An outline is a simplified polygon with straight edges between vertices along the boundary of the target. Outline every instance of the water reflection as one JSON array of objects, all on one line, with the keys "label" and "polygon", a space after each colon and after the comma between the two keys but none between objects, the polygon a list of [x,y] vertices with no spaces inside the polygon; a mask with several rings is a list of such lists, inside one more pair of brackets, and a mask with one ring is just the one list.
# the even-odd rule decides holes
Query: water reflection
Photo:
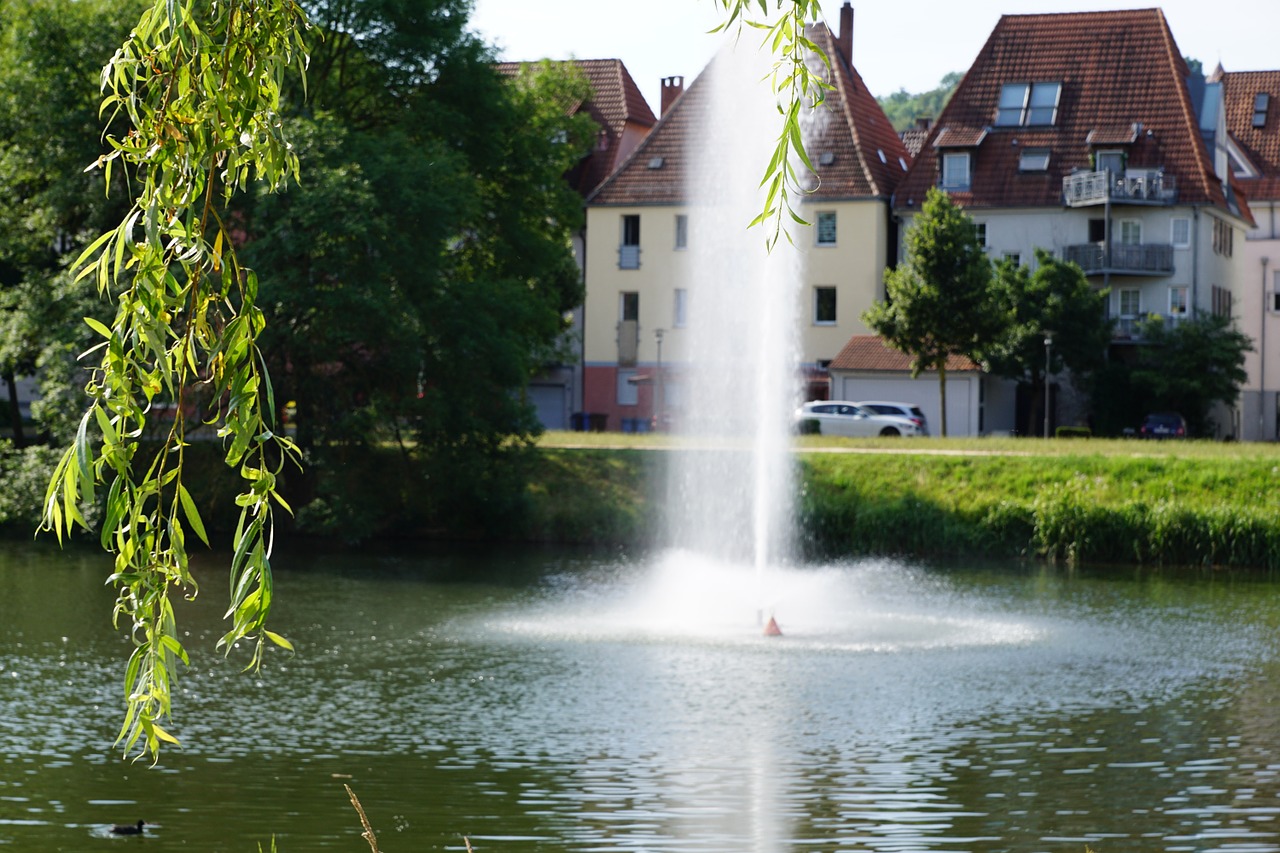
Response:
[{"label": "water reflection", "polygon": [[559,555],[301,555],[280,558],[278,624],[297,644],[298,656],[272,655],[268,671],[253,677],[213,652],[225,595],[211,571],[201,598],[180,613],[194,660],[176,696],[182,745],[155,768],[123,764],[112,753],[126,644],[110,630],[103,560],[12,546],[0,552],[1,840],[18,849],[85,850],[113,823],[146,819],[150,845],[244,852],[276,835],[282,850],[360,849],[364,844],[341,784],[357,790],[387,850],[460,849],[463,833],[481,850],[1083,850],[1276,850],[1280,760],[1276,592],[1269,584],[1217,578],[1136,575],[1123,581],[1036,569],[933,568],[872,561],[792,570],[773,606],[787,636],[765,639],[732,583],[733,568],[672,555],[650,562]]}]

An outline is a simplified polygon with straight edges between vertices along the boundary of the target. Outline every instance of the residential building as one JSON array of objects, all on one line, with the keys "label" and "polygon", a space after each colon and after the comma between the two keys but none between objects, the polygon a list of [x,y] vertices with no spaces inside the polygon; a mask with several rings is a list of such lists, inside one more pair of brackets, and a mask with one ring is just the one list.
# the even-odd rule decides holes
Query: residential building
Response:
[{"label": "residential building", "polygon": [[[600,126],[594,147],[565,177],[571,186],[585,198],[632,153],[658,121],[627,69],[619,59],[569,60],[576,70],[585,76],[592,90],[590,99],[566,106],[570,115],[587,114]],[[529,383],[527,392],[541,424],[548,429],[569,429],[572,413],[582,411],[582,363],[580,357],[572,363],[550,365]],[[573,316],[570,349],[581,355],[582,329],[582,311],[580,307]],[[580,270],[585,266],[586,236],[584,231],[574,236],[574,252]],[[513,76],[529,67],[531,63],[499,63],[501,73]],[[669,88],[677,85],[678,77],[664,82],[664,102]]]},{"label": "residential building", "polygon": [[[690,238],[690,181],[694,179],[693,148],[709,130],[700,124],[710,94],[709,75],[714,63],[665,108],[657,125],[620,168],[588,198],[586,272],[587,294],[584,347],[585,410],[613,429],[644,429],[655,415],[655,394],[661,386],[673,411],[680,406],[680,371],[687,358],[688,312],[695,310],[697,285],[681,262]],[[832,89],[819,109],[821,117],[805,140],[817,176],[800,202],[803,214],[814,226],[798,234],[795,241],[804,258],[798,371],[811,398],[828,394],[827,366],[853,333],[866,332],[859,315],[883,294],[882,275],[897,243],[889,210],[892,192],[910,164],[905,147],[852,64],[853,9],[847,1],[841,11],[839,34],[818,24],[808,34],[830,58]],[[715,176],[716,180],[759,181],[759,171],[751,174]]]},{"label": "residential building", "polygon": [[1248,200],[1256,225],[1246,233],[1246,241],[1235,248],[1242,256],[1242,279],[1238,294],[1242,330],[1253,338],[1255,350],[1247,355],[1246,368],[1249,378],[1242,395],[1240,435],[1241,439],[1273,441],[1280,437],[1279,401],[1276,389],[1280,389],[1280,71],[1218,72],[1213,77],[1221,81],[1227,132],[1226,141],[1234,179]]},{"label": "residential building", "polygon": [[[1139,10],[1003,16],[934,125],[896,194],[894,208],[906,230],[930,187],[940,186],[972,217],[991,257],[1031,264],[1038,246],[1079,264],[1094,285],[1109,290],[1109,313],[1115,324],[1112,358],[1131,358],[1141,342],[1138,321],[1154,313],[1173,323],[1206,311],[1241,317],[1242,311],[1256,310],[1258,300],[1242,303],[1244,235],[1252,223],[1248,206],[1232,186],[1221,86],[1192,75],[1159,8]],[[1030,414],[997,412],[988,401],[985,428],[998,431],[1012,422],[1033,433]],[[1084,402],[1063,393],[1054,423],[1084,421]],[[1214,413],[1220,436],[1239,435],[1239,409]]]}]

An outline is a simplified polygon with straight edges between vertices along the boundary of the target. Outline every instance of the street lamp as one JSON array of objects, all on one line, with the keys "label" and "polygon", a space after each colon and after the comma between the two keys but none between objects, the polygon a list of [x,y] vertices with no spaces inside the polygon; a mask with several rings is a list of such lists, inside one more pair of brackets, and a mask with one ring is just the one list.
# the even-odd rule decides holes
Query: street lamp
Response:
[{"label": "street lamp", "polygon": [[655,375],[655,393],[653,423],[653,431],[661,430],[662,418],[663,389],[662,362],[662,346],[665,329],[657,328],[655,332],[657,351],[657,361]]},{"label": "street lamp", "polygon": [[1051,367],[1052,331],[1044,330],[1045,356],[1045,383],[1044,406],[1044,438],[1048,439],[1050,435],[1050,417]]}]

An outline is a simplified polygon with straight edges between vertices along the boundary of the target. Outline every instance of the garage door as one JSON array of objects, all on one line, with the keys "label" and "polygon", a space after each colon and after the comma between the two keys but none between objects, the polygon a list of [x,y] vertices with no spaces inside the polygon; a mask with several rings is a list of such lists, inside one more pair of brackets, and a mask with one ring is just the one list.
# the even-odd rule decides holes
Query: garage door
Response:
[{"label": "garage door", "polygon": [[531,385],[528,389],[528,397],[535,410],[537,418],[544,428],[550,430],[563,430],[568,428],[567,416],[568,402],[566,385]]},{"label": "garage door", "polygon": [[[918,404],[924,412],[931,435],[941,435],[941,417],[937,376],[912,380],[908,377],[872,378],[841,376],[837,399],[850,400],[880,400]],[[976,379],[969,377],[947,379],[948,434],[953,437],[970,435],[978,420],[972,410],[971,384]]]}]

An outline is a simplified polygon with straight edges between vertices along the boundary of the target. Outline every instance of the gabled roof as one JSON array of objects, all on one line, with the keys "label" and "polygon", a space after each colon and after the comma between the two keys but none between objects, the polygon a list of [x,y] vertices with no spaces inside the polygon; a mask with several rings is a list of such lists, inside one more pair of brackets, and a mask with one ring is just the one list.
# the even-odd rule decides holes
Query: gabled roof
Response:
[{"label": "gabled roof", "polygon": [[[911,371],[911,356],[889,346],[882,337],[874,335],[853,335],[829,365],[829,370],[901,372]],[[946,361],[947,373],[976,372],[980,370],[979,366],[968,357],[952,355]]]},{"label": "gabled roof", "polygon": [[[1250,199],[1280,200],[1280,70],[1274,71],[1228,72],[1222,74],[1227,128],[1233,140],[1253,168],[1260,172],[1258,177],[1236,178],[1241,188]],[[1259,94],[1267,94],[1269,98],[1261,127],[1254,127],[1255,98]]]},{"label": "gabled roof", "polygon": [[[622,136],[629,126],[646,130],[653,127],[657,120],[641,92],[621,60],[617,59],[567,60],[586,77],[592,89],[592,96],[586,101],[569,105],[567,111],[572,116],[584,111],[601,126],[600,142],[569,175],[570,184],[585,196],[593,190],[621,164]],[[497,64],[498,70],[508,76],[515,76],[524,68],[538,63],[505,62]]]},{"label": "gabled roof", "polygon": [[[929,187],[938,184],[941,152],[936,144],[973,137],[971,190],[950,192],[957,203],[970,208],[1062,205],[1062,178],[1076,170],[1090,170],[1090,154],[1102,145],[1127,150],[1129,167],[1163,168],[1176,178],[1179,202],[1190,204],[1214,204],[1230,209],[1200,133],[1187,82],[1188,70],[1160,9],[1003,16],[939,117],[931,137],[896,192],[895,205],[899,210],[921,204]],[[997,127],[995,117],[1004,84],[1062,84],[1053,124]],[[1049,165],[1046,171],[1019,172],[1021,150],[1049,149]],[[984,137],[976,138],[975,129],[988,129]]]},{"label": "gabled roof", "polygon": [[[814,123],[820,127],[806,142],[806,148],[819,176],[806,200],[827,201],[870,198],[888,199],[910,163],[910,155],[879,105],[853,67],[845,61],[827,25],[811,26],[809,36],[830,57],[834,87],[822,107],[826,120]],[[589,203],[603,205],[678,204],[685,201],[694,139],[712,87],[709,81],[716,72],[717,62],[715,58],[672,104],[649,135],[618,170],[588,198]]]}]

